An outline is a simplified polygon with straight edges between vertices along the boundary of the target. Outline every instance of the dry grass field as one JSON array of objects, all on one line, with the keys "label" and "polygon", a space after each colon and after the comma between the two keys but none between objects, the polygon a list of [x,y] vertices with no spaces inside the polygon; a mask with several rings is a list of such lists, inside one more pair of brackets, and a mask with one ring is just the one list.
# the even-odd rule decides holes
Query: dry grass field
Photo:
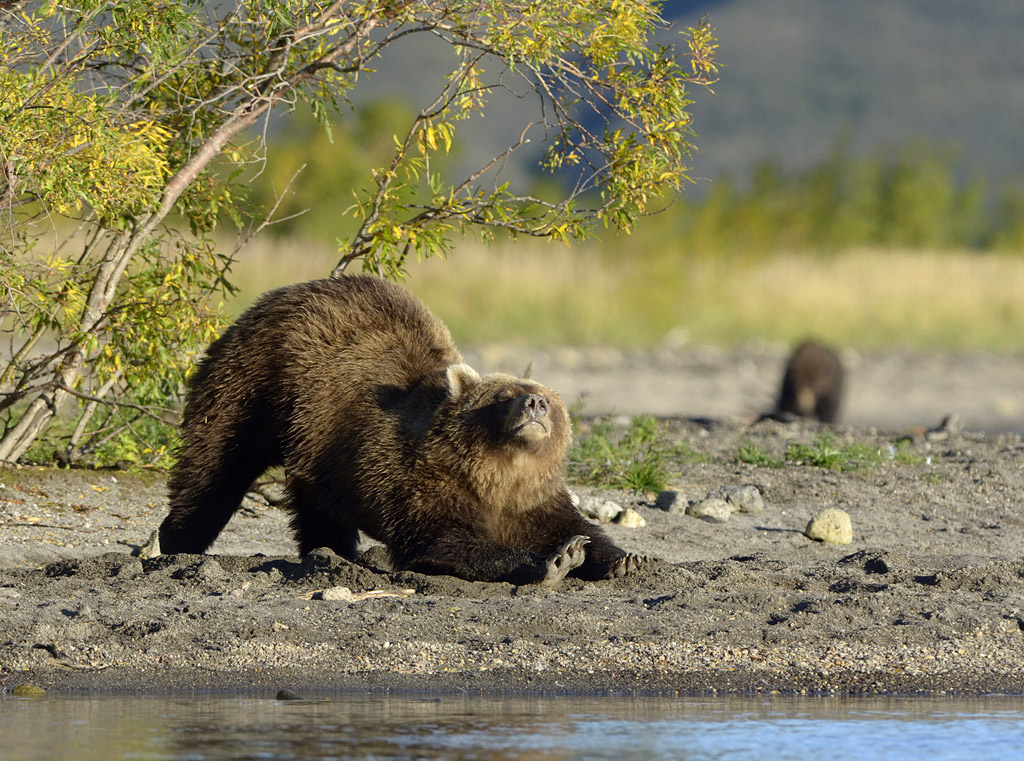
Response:
[{"label": "dry grass field", "polygon": [[[628,238],[597,246],[575,248],[532,242],[489,248],[471,242],[459,246],[449,259],[412,263],[406,284],[449,324],[459,343],[521,342],[537,346],[575,344],[646,348],[666,343],[730,344],[765,341],[790,343],[810,332],[840,344],[865,348],[907,347],[946,350],[973,348],[1000,351],[1024,351],[1024,256],[991,253],[861,249],[826,255],[781,252],[767,257],[700,259],[666,253],[632,254],[622,248],[636,244]],[[292,241],[266,241],[243,250],[232,275],[241,292],[227,307],[236,315],[262,291],[288,283],[328,275],[337,257],[331,247]]]}]

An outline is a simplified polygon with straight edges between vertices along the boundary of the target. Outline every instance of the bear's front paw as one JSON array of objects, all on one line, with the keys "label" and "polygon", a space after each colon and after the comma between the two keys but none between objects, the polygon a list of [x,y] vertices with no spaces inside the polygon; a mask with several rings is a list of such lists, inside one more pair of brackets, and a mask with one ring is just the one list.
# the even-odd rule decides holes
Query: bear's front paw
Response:
[{"label": "bear's front paw", "polygon": [[542,583],[547,585],[552,584],[562,579],[572,570],[583,564],[585,557],[585,545],[590,544],[590,538],[582,535],[576,535],[569,540],[556,552],[547,559],[547,573]]},{"label": "bear's front paw", "polygon": [[633,554],[626,554],[611,563],[605,577],[607,579],[619,578],[638,569],[649,560],[646,556],[641,556]]}]

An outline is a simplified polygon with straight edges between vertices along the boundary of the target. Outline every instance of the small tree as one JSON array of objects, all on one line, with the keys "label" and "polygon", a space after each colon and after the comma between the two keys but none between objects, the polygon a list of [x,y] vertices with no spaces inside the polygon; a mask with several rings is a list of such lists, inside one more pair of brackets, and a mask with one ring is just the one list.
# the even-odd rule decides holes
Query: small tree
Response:
[{"label": "small tree", "polygon": [[[335,276],[353,262],[389,278],[400,274],[407,257],[444,254],[455,237],[470,228],[563,239],[583,238],[595,221],[628,230],[639,216],[677,191],[685,178],[691,137],[687,85],[712,81],[716,43],[707,23],[683,31],[684,52],[654,42],[666,25],[654,3],[640,0],[557,0],[517,3],[492,0],[462,2],[242,0],[224,3],[155,0],[32,2],[0,2],[0,258],[4,306],[0,326],[10,354],[0,371],[1,461],[20,459],[71,395],[82,400],[81,417],[67,441],[71,457],[88,429],[100,437],[133,430],[177,394],[186,368],[219,327],[209,298],[229,286],[226,276],[233,254],[217,253],[210,237],[220,217],[231,214],[248,238],[267,222],[240,217],[235,185],[238,172],[264,155],[267,118],[304,102],[327,125],[378,58],[409,35],[429,35],[451,48],[453,65],[434,99],[398,137],[391,161],[374,170],[355,205],[359,232],[342,246]],[[510,87],[535,99],[538,117],[523,125],[522,137],[465,178],[440,177],[430,159],[451,149],[460,120],[486,109],[489,95]],[[530,139],[546,140],[545,167],[573,175],[563,198],[554,202],[532,198],[502,182],[499,167]],[[86,424],[99,406],[108,412],[102,426]]]}]

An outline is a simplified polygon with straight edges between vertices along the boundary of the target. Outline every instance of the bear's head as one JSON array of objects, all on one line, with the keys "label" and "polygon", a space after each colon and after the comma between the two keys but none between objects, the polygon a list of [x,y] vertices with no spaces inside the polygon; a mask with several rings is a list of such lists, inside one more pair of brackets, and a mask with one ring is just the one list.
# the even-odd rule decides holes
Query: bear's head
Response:
[{"label": "bear's head", "polygon": [[486,449],[529,452],[561,460],[567,450],[572,434],[567,410],[556,392],[532,380],[499,373],[481,376],[469,365],[459,363],[447,367],[446,384],[449,404],[456,410],[462,434]]},{"label": "bear's head", "polygon": [[563,484],[564,461],[571,438],[571,428],[567,409],[556,392],[532,380],[505,374],[480,375],[465,363],[448,366],[445,376],[447,399],[438,412],[430,438],[435,440],[427,449],[432,458],[488,502],[526,507],[540,496]]}]

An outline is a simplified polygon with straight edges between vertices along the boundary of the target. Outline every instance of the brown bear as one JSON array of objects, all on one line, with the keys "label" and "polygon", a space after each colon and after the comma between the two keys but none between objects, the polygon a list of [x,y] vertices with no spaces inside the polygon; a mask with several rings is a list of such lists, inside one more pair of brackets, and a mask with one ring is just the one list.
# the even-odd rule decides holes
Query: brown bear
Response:
[{"label": "brown bear", "polygon": [[836,421],[843,391],[844,371],[838,355],[834,350],[813,340],[806,340],[798,346],[787,363],[782,382],[777,410],[781,413],[816,419],[822,422],[832,423]]},{"label": "brown bear", "polygon": [[348,276],[285,287],[265,294],[212,344],[189,383],[177,462],[169,479],[170,511],[158,530],[159,552],[203,553],[226,525],[254,479],[270,466],[284,464],[293,527],[302,555],[322,545],[355,560],[359,530],[385,544],[397,569],[519,584],[557,580],[568,574],[590,580],[620,576],[638,567],[644,559],[624,552],[578,512],[562,479],[571,426],[564,404],[556,393],[533,381],[503,374],[481,376],[462,360],[446,326],[406,290],[373,276]]}]

